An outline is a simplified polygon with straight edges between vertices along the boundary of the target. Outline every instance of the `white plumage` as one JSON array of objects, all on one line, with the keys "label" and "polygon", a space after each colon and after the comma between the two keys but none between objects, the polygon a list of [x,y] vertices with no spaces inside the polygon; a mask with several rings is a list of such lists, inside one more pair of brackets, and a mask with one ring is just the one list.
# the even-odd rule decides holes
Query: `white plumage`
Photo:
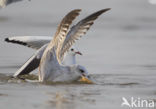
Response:
[{"label": "white plumage", "polygon": [[[21,68],[17,70],[14,74],[14,77],[16,77],[20,75],[28,74],[34,70],[39,66],[40,60],[42,56],[45,49],[52,38],[53,37],[47,36],[13,36],[15,37],[11,37],[5,38],[5,40],[6,42],[13,43],[29,47],[35,49],[37,49],[37,51],[23,64]],[[76,64],[76,56],[77,54],[82,55],[82,54],[73,47],[68,51],[68,52],[62,62],[65,65],[71,65]]]},{"label": "white plumage", "polygon": [[77,9],[70,12],[65,16],[59,25],[54,37],[49,44],[45,50],[41,59],[39,67],[39,81],[42,82],[48,81],[57,82],[55,81],[64,82],[69,82],[77,80],[81,77],[85,77],[85,78],[89,79],[88,73],[84,66],[78,65],[70,65],[72,66],[66,65],[62,65],[62,61],[64,57],[64,55],[75,42],[77,40],[83,35],[84,35],[98,17],[99,16],[103,13],[111,9],[107,8],[94,13],[84,19],[83,19],[70,29],[69,28],[72,23],[73,20],[79,15],[80,9]]}]

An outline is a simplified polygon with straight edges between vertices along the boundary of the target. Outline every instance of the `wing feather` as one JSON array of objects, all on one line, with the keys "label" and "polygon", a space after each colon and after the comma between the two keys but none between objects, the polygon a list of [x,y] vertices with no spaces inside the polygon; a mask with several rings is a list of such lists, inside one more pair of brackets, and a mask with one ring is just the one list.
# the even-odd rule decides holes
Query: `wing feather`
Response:
[{"label": "wing feather", "polygon": [[14,75],[14,77],[18,77],[19,75],[23,75],[28,74],[34,70],[38,67],[42,56],[44,51],[46,48],[48,44],[43,45],[33,56],[31,56],[22,66]]},{"label": "wing feather", "polygon": [[109,8],[105,8],[107,9],[103,9],[94,13],[87,17],[83,19],[74,26],[73,26],[69,32],[68,33],[65,40],[64,41],[64,42],[60,51],[61,52],[60,55],[61,60],[63,59],[64,55],[75,42],[77,40],[87,32],[93,24],[94,22],[98,17],[99,16],[103,13],[111,9]]},{"label": "wing feather", "polygon": [[58,60],[60,63],[59,58],[60,55],[58,55],[63,43],[66,36],[68,32],[69,28],[72,23],[72,22],[79,14],[81,10],[80,9],[76,9],[72,11],[67,14],[63,19],[59,25],[55,34],[54,38],[50,43],[48,47],[48,50],[53,48],[55,45],[56,49],[56,52]]},{"label": "wing feather", "polygon": [[50,36],[16,36],[14,37],[9,37],[5,38],[5,41],[9,43],[13,43],[21,45],[26,46],[30,48],[36,49],[36,50],[40,49],[43,45],[49,43],[51,41],[52,37]]}]

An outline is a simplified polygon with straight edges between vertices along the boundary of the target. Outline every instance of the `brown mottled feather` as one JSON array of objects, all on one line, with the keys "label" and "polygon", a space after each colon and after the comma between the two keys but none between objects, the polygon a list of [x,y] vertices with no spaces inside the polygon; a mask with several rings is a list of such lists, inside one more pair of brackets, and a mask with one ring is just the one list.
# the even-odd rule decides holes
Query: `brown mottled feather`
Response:
[{"label": "brown mottled feather", "polygon": [[[69,29],[70,25],[71,25],[73,20],[78,16],[81,10],[80,9],[76,9],[70,12],[63,18],[61,22],[58,26],[57,30],[54,36],[53,41],[52,39],[48,46],[46,50],[44,51],[46,52],[51,49],[55,46],[56,50],[57,58],[60,64],[60,60],[59,56],[61,55],[58,55],[63,43]],[[43,61],[45,57],[44,56],[43,54]],[[41,61],[42,63],[42,58]]]},{"label": "brown mottled feather", "polygon": [[85,18],[79,22],[74,26],[73,26],[69,32],[68,33],[66,37],[66,39],[65,39],[60,52],[61,52],[60,54],[61,60],[63,59],[64,55],[75,42],[77,40],[82,36],[90,29],[91,25],[93,25],[94,21],[103,13],[111,9],[109,8],[105,8],[107,9],[103,9],[97,12],[96,12]]}]

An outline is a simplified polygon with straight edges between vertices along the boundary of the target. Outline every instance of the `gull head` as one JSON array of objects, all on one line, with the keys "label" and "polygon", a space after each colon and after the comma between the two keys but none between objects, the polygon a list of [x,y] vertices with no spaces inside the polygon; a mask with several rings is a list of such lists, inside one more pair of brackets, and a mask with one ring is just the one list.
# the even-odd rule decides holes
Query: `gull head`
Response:
[{"label": "gull head", "polygon": [[67,65],[72,65],[76,64],[76,55],[81,55],[83,54],[74,48],[70,48],[66,54],[62,62],[62,64]]},{"label": "gull head", "polygon": [[78,54],[78,55],[82,55],[82,53],[74,48],[75,47],[73,47],[69,49],[68,54],[74,55],[74,56]]},{"label": "gull head", "polygon": [[80,75],[81,79],[80,77],[80,82],[91,83],[93,83],[92,79],[89,75],[87,70],[84,66],[78,65],[76,67],[76,72]]}]

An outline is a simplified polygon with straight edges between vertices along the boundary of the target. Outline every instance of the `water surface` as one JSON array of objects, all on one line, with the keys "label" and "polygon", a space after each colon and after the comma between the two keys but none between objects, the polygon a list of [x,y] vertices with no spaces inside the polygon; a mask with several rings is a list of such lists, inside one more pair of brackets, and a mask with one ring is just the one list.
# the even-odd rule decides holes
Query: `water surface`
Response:
[{"label": "water surface", "polygon": [[[126,107],[121,107],[122,97],[126,97],[128,99],[132,97],[139,97],[143,99],[151,99],[156,100],[156,49],[155,51],[156,43],[156,13],[155,15],[156,5],[150,5],[147,0],[111,0],[107,1],[99,0],[69,0],[65,2],[58,0],[45,0],[32,0],[31,2],[25,1],[14,4],[0,10],[0,84],[0,107],[4,109],[16,108],[17,109],[36,109],[80,109],[84,108],[97,109],[115,109],[128,108]],[[83,56],[78,56],[77,59],[78,63],[86,66],[91,74],[97,82],[97,84],[54,84],[50,85],[30,82],[24,82],[20,80],[13,80],[10,76],[36,51],[23,46],[5,43],[4,38],[6,37],[24,35],[54,35],[57,25],[63,16],[72,9],[79,8],[83,10],[78,18],[75,22],[83,18],[87,15],[100,9],[107,8],[109,7],[113,9],[112,10],[100,16],[91,29],[81,40],[77,42],[76,46],[83,54]],[[33,72],[34,74],[37,70]]]}]

